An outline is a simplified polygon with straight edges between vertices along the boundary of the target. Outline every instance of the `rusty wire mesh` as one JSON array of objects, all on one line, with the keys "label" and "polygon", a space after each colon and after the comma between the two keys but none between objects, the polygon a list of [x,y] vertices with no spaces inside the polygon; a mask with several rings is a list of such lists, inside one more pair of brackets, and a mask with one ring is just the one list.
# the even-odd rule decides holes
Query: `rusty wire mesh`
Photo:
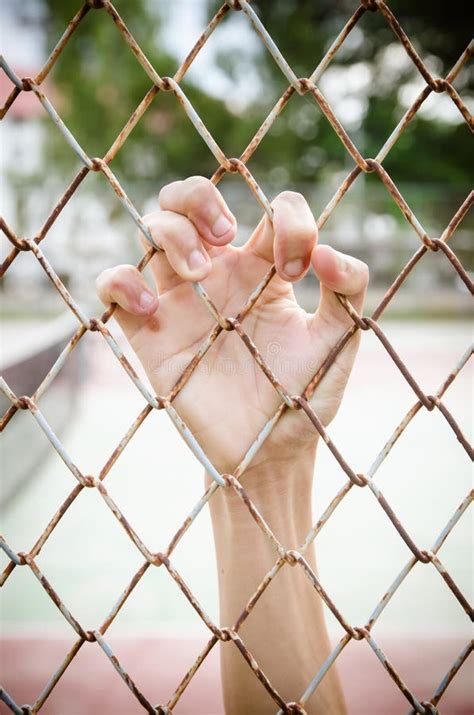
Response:
[{"label": "rusty wire mesh", "polygon": [[[441,398],[472,355],[473,347],[469,346],[434,395],[426,395],[376,322],[412,270],[430,250],[449,261],[470,293],[474,293],[472,281],[448,243],[473,203],[474,193],[470,192],[439,237],[429,237],[383,166],[383,162],[430,93],[447,93],[472,131],[474,126],[473,117],[452,84],[473,53],[472,41],[443,79],[433,77],[388,5],[382,0],[362,0],[309,77],[298,79],[247,0],[227,0],[213,17],[173,77],[161,77],[146,57],[110,0],[88,0],[75,15],[36,78],[19,78],[2,56],[0,64],[14,86],[0,113],[4,117],[21,92],[33,92],[65,139],[84,164],[33,238],[20,236],[1,218],[1,229],[13,246],[2,266],[2,276],[21,251],[31,251],[78,322],[79,327],[32,396],[17,396],[2,378],[1,389],[11,404],[0,420],[3,431],[18,410],[29,410],[78,483],[61,505],[28,553],[16,553],[1,536],[0,544],[9,561],[0,578],[2,586],[18,566],[28,566],[77,635],[75,643],[33,704],[20,706],[9,693],[0,688],[0,698],[15,713],[38,712],[82,646],[87,642],[98,644],[144,709],[150,713],[171,713],[202,662],[219,641],[232,641],[248,664],[281,712],[305,712],[305,706],[334,662],[351,639],[367,641],[393,681],[410,703],[412,712],[437,714],[439,700],[474,648],[469,641],[449,669],[429,701],[421,702],[405,683],[372,636],[372,628],[410,571],[418,564],[432,564],[472,621],[472,608],[438,556],[441,547],[472,501],[473,493],[468,493],[429,549],[420,548],[410,536],[374,481],[375,473],[419,409],[438,410],[472,461],[473,448]],[[273,266],[235,317],[222,315],[200,284],[193,285],[215,321],[215,325],[168,395],[152,395],[134,370],[107,327],[115,305],[111,305],[99,318],[86,316],[62,282],[39,245],[89,172],[100,172],[151,245],[137,266],[142,271],[159,247],[154,242],[135,207],[109,166],[158,93],[171,91],[219,164],[211,180],[217,185],[226,172],[239,173],[271,220],[271,203],[245,165],[293,95],[309,95],[327,119],[355,164],[316,221],[320,230],[360,173],[375,172],[422,243],[390,286],[371,316],[361,317],[343,295],[337,296],[354,322],[329,353],[302,394],[291,396],[277,379],[244,329],[244,320],[275,274]],[[72,135],[40,87],[88,12],[94,9],[107,13],[153,84],[103,158],[90,158]],[[239,158],[227,158],[206,128],[179,85],[194,59],[225,16],[233,10],[244,13],[290,84]],[[381,12],[426,83],[374,159],[362,157],[318,87],[318,81],[350,33],[366,12]],[[37,404],[87,331],[99,331],[147,403],[96,477],[82,474],[43,416]],[[232,474],[219,474],[173,407],[173,400],[191,378],[194,370],[223,330],[236,332],[279,394],[282,402]],[[152,554],[108,493],[103,481],[131,439],[153,409],[166,411],[194,453],[214,480],[163,551]],[[145,560],[101,625],[88,631],[74,617],[34,560],[71,504],[85,487],[96,489]],[[308,534],[299,549],[289,551],[279,542],[238,481],[255,453],[284,413],[295,408],[303,410],[334,456],[348,479]],[[345,460],[308,401],[337,357],[358,330],[372,330],[412,389],[416,399],[365,474],[357,474]],[[200,511],[218,489],[233,489],[275,549],[275,563],[243,609],[237,621],[222,628],[211,620],[171,562],[173,551]],[[305,559],[305,552],[352,487],[369,488],[410,551],[410,557],[362,627],[348,624]],[[125,671],[107,643],[105,633],[149,566],[164,567],[209,629],[210,639],[178,685],[167,703],[153,705],[141,692],[132,675]],[[249,651],[238,632],[272,580],[289,565],[302,569],[315,589],[315,598],[321,597],[346,632],[296,702],[286,703]]]}]

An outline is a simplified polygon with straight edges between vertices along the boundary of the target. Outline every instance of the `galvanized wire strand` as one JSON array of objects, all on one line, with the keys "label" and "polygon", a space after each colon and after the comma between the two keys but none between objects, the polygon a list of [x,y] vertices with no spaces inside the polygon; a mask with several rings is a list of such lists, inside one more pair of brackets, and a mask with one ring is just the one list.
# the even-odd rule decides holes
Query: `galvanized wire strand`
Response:
[{"label": "galvanized wire strand", "polygon": [[[422,701],[409,688],[372,635],[372,628],[411,570],[419,564],[435,569],[467,616],[472,620],[472,607],[439,556],[441,548],[474,499],[470,491],[428,550],[415,543],[374,480],[377,470],[420,410],[438,410],[471,461],[474,449],[442,398],[473,354],[472,345],[467,348],[433,396],[426,394],[377,322],[410,273],[430,250],[446,260],[472,295],[473,282],[449,242],[474,202],[474,192],[470,192],[439,237],[429,236],[382,164],[430,94],[444,92],[453,102],[472,131],[473,118],[453,83],[474,53],[472,41],[444,78],[434,78],[390,7],[382,0],[363,0],[339,32],[309,77],[298,78],[248,0],[228,0],[216,12],[172,78],[160,76],[110,0],[87,0],[71,20],[46,62],[34,78],[20,77],[3,56],[0,64],[13,86],[0,112],[4,118],[21,92],[32,92],[83,165],[54,205],[38,232],[32,237],[21,236],[1,217],[0,229],[12,247],[0,270],[4,276],[20,252],[29,250],[77,321],[77,329],[32,395],[17,395],[2,377],[0,388],[10,404],[0,420],[0,430],[5,429],[19,410],[28,410],[77,483],[64,501],[56,506],[49,522],[28,552],[18,551],[1,535],[0,547],[9,561],[0,576],[2,586],[17,567],[28,567],[78,637],[32,705],[18,705],[13,694],[0,687],[0,699],[13,713],[38,713],[85,642],[98,646],[146,712],[171,714],[196,672],[219,641],[237,650],[274,701],[277,712],[304,713],[306,704],[350,640],[366,640],[415,713],[439,714],[438,703],[474,648],[472,642],[467,644],[439,684],[430,701]],[[111,304],[101,316],[89,316],[66,288],[40,245],[89,172],[99,172],[150,245],[137,266],[142,271],[160,247],[154,241],[132,199],[128,196],[110,165],[160,92],[171,92],[217,162],[211,179],[216,186],[226,173],[238,173],[270,221],[272,217],[272,204],[246,165],[289,101],[301,96],[328,120],[354,164],[316,221],[321,229],[361,173],[375,173],[418,237],[419,247],[395,278],[371,316],[359,315],[345,296],[337,296],[353,322],[323,360],[301,393],[293,396],[279,380],[245,329],[245,320],[276,273],[273,265],[236,314],[225,316],[199,282],[193,286],[215,323],[167,395],[154,395],[133,368],[107,326],[116,306]],[[41,86],[74,33],[81,31],[81,22],[91,9],[106,13],[152,84],[104,156],[91,158],[63,121]],[[222,20],[233,11],[242,11],[289,84],[239,157],[227,157],[213,138],[179,83]],[[366,12],[378,12],[389,25],[426,84],[373,159],[362,155],[317,85],[354,27],[362,21]],[[98,332],[143,398],[144,405],[96,477],[81,472],[37,405],[87,332]],[[107,490],[103,482],[151,412],[164,409],[188,446],[213,480],[160,553],[150,551]],[[173,404],[223,330],[235,332],[282,401],[250,445],[230,475],[218,472]],[[75,618],[35,559],[84,488],[95,489],[144,560],[99,627],[88,630]],[[241,477],[287,410],[301,410],[326,444],[347,479],[297,549],[289,550],[279,541],[241,483]],[[175,548],[219,489],[232,489],[275,551],[275,562],[246,604],[235,623],[224,627],[215,624],[171,561]],[[371,330],[417,399],[376,455],[365,473],[358,473],[346,460],[316,412],[312,398],[339,355],[359,330]],[[364,625],[351,625],[306,560],[305,554],[341,502],[355,486],[371,493],[408,549],[409,560],[374,606]],[[141,692],[136,675],[126,671],[105,638],[108,629],[150,567],[164,568],[208,629],[210,638],[194,662],[183,666],[183,676],[167,703],[153,705]],[[270,583],[287,567],[300,568],[326,606],[338,620],[344,634],[297,701],[285,702],[238,633]]]}]

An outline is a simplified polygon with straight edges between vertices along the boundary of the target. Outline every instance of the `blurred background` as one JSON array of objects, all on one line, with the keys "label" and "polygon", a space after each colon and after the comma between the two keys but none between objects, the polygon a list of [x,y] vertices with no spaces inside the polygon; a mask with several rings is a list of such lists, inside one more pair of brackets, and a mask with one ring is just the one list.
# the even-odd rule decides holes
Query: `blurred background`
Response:
[{"label": "blurred background", "polygon": [[[107,13],[90,11],[44,83],[44,91],[89,156],[103,156],[151,85]],[[180,85],[227,156],[239,156],[288,84],[243,13],[230,12],[202,49]],[[425,84],[381,14],[368,12],[351,32],[318,85],[363,156],[373,158]],[[142,399],[98,333],[87,333],[39,405],[83,473],[97,474],[144,405]],[[85,490],[56,528],[37,562],[77,619],[88,629],[101,623],[142,560],[97,494]],[[434,393],[472,341],[469,294],[444,254],[426,254],[387,308],[380,324],[426,394]],[[440,236],[471,188],[473,153],[469,129],[448,95],[432,93],[383,163],[429,236]],[[201,469],[162,412],[149,415],[107,478],[107,488],[149,548],[162,551],[202,493]],[[440,413],[419,412],[377,473],[377,482],[420,548],[429,548],[469,490],[469,460]],[[166,701],[203,646],[209,632],[162,568],[148,572],[107,633],[107,640],[151,701]],[[409,558],[409,552],[371,495],[353,490],[316,539],[321,581],[351,624],[362,624]],[[428,698],[470,637],[466,615],[433,567],[417,565],[373,629],[375,636],[420,700]],[[35,236],[81,164],[32,93],[21,93],[0,126],[2,215],[19,236]],[[101,313],[94,289],[95,276],[106,267],[140,260],[135,227],[101,174],[88,174],[41,246],[67,288],[89,316]],[[320,110],[310,98],[293,96],[248,164],[269,199],[286,188],[302,192],[318,217],[354,164]],[[1,338],[2,374],[17,394],[32,394],[78,325],[32,255],[25,251],[10,266],[1,285],[3,327]],[[154,209],[159,189],[168,182],[197,174],[210,177],[218,165],[171,93],[159,93],[112,163],[112,168],[141,214]],[[2,533],[15,551],[28,551],[75,483],[29,413],[19,412],[5,430],[2,454]],[[4,685],[18,702],[32,703],[76,637],[29,570],[16,568],[1,591]],[[370,313],[421,243],[376,175],[360,175],[319,234],[321,241],[368,262],[371,278],[366,314]],[[361,350],[343,405],[329,432],[354,470],[365,473],[416,398],[374,335],[364,332]],[[116,0],[117,10],[160,75],[173,76],[218,6],[208,0]],[[297,76],[309,76],[357,5],[349,0],[277,0],[270,2],[251,3]],[[81,3],[70,0],[3,0],[1,42],[5,59],[21,77],[35,76]],[[444,77],[469,43],[472,15],[465,3],[394,0],[390,5],[433,75]],[[47,714],[106,713],[102,691],[107,686],[115,714],[141,711],[98,648],[83,648],[43,708]],[[352,713],[403,713],[408,705],[366,644],[350,643],[339,660]],[[218,619],[214,553],[208,513],[204,510],[175,552],[173,561],[212,618]],[[176,712],[221,713],[217,655],[213,652],[176,708]],[[472,597],[471,551],[468,515],[454,529],[440,555],[462,592]],[[246,241],[262,212],[239,175],[225,175],[219,186],[239,222],[238,242]],[[313,510],[319,516],[346,478],[323,444],[319,451]],[[467,436],[472,432],[472,368],[469,362],[446,393],[445,402]],[[444,713],[472,713],[468,664],[447,690]],[[466,216],[449,243],[468,272],[474,267],[472,212]],[[318,282],[309,274],[298,287],[298,297],[307,310],[318,307]],[[474,95],[472,62],[453,83],[468,106]],[[2,72],[0,90],[2,104],[13,87]],[[343,632],[328,613],[331,636],[336,643]],[[109,326],[134,364],[116,324]],[[81,688],[85,672],[93,679],[86,692]],[[12,247],[2,238],[2,260]]]}]

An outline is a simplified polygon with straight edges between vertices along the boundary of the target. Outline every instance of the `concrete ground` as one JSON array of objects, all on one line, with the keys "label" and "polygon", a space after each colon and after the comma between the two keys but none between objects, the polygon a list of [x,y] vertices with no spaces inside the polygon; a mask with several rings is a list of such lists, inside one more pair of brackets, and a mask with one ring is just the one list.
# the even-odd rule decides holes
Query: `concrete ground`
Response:
[{"label": "concrete ground", "polygon": [[[98,627],[143,560],[94,490],[84,490],[55,530],[36,561],[84,629]],[[420,411],[380,468],[375,480],[419,547],[428,549],[470,489],[470,462],[441,413]],[[149,549],[161,551],[202,493],[202,471],[164,413],[151,413],[105,480],[108,489]],[[369,491],[353,489],[317,537],[316,544],[321,582],[351,624],[362,625],[411,554]],[[197,654],[208,632],[170,577],[161,568],[148,571],[106,635],[132,675],[155,703],[172,691]],[[433,565],[416,565],[374,627],[374,635],[420,699],[429,698],[470,636],[468,618]],[[16,568],[1,592],[4,685],[19,703],[32,702],[76,636],[28,569]],[[373,334],[364,332],[361,350],[341,408],[329,431],[340,451],[357,472],[366,472],[391,434],[416,398]],[[84,381],[75,415],[60,437],[83,473],[96,475],[143,406],[142,399],[98,334],[85,336],[89,380]],[[383,329],[426,393],[433,393],[472,341],[472,328],[467,322],[382,322]],[[60,681],[45,714],[80,715],[93,712],[130,714],[139,711],[103,653],[86,644],[71,671]],[[76,482],[57,455],[52,454],[2,516],[2,533],[16,551],[27,551]],[[409,708],[366,643],[350,643],[339,659],[352,714],[403,713]],[[175,565],[212,618],[219,620],[212,534],[207,510],[203,510],[172,556]],[[470,514],[465,514],[441,549],[440,557],[465,596],[472,601]],[[213,655],[175,712],[221,713],[217,660]],[[346,479],[324,444],[319,447],[314,497],[316,519]],[[467,365],[443,398],[463,430],[472,440],[472,366]],[[447,692],[443,714],[470,713],[468,664]],[[329,613],[328,624],[334,642],[341,636],[341,628]],[[18,413],[9,428],[32,416]],[[99,697],[111,707],[93,705]],[[19,457],[28,444],[17,445]]]}]

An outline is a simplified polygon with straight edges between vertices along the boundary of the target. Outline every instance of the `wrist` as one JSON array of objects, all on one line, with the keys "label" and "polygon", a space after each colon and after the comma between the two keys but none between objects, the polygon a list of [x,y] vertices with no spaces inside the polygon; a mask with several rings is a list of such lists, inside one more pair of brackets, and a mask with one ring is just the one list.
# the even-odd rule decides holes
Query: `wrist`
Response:
[{"label": "wrist", "polygon": [[[258,465],[248,467],[238,481],[245,493],[278,539],[283,540],[287,548],[294,548],[301,542],[311,526],[312,516],[312,488],[315,458],[315,449],[314,444],[312,448],[306,449],[285,458],[261,460]],[[228,543],[237,537],[255,536],[255,531],[258,527],[248,508],[235,488],[231,484],[219,489],[209,502],[211,517],[216,537],[224,540]],[[211,479],[206,473],[206,483]]]}]

